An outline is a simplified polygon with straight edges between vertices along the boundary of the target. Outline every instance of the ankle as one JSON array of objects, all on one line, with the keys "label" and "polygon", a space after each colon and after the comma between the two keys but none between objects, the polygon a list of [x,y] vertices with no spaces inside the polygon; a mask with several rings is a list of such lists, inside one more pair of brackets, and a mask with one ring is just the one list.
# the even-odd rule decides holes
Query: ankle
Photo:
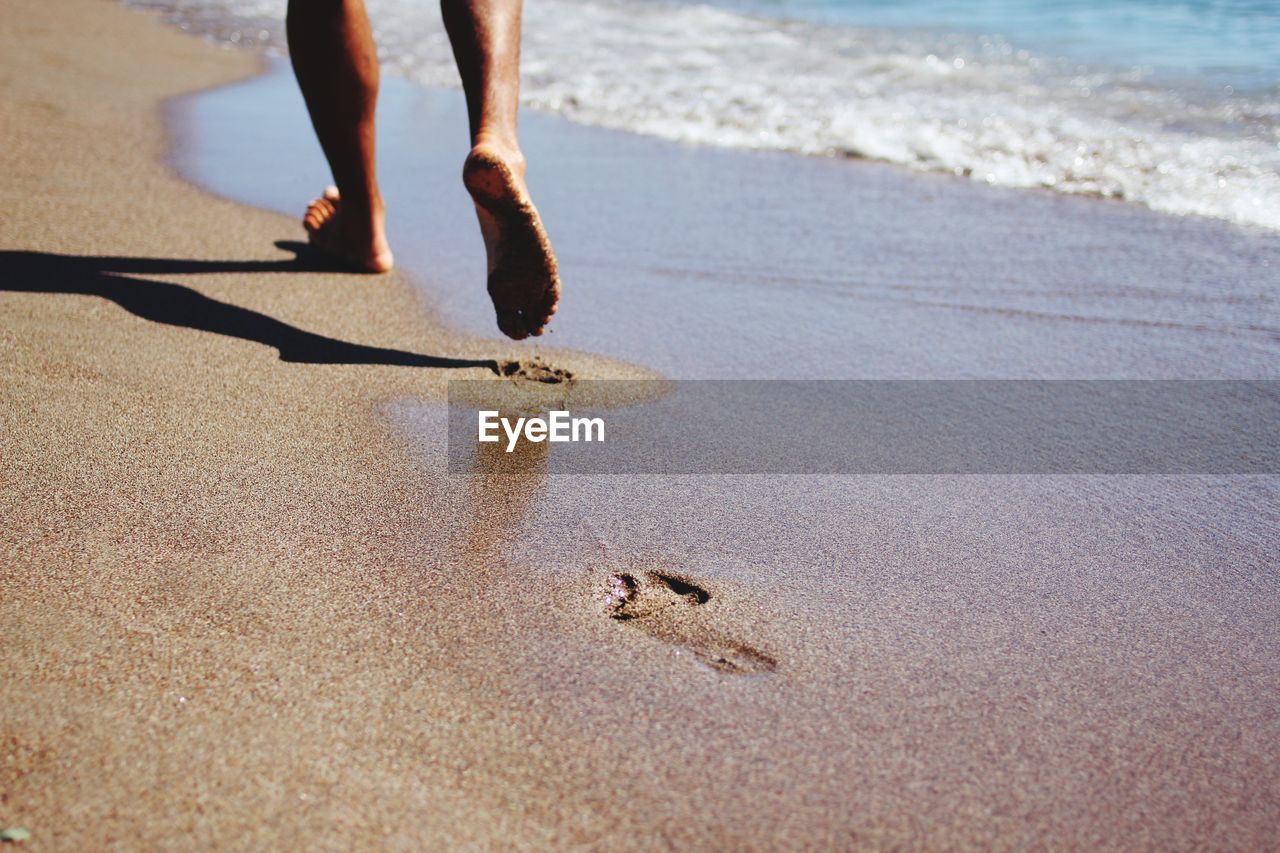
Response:
[{"label": "ankle", "polygon": [[525,170],[525,159],[517,140],[512,137],[482,131],[475,136],[472,150],[485,149],[496,154],[508,168],[522,177]]},{"label": "ankle", "polygon": [[367,231],[372,234],[377,233],[382,229],[385,221],[385,206],[380,196],[357,196],[350,200],[343,194],[341,208],[342,218],[345,226],[363,231]]}]

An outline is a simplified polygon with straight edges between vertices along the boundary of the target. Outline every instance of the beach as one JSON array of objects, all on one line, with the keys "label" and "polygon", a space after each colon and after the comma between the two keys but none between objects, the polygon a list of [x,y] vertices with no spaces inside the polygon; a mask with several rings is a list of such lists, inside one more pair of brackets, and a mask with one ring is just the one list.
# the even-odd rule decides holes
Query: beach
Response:
[{"label": "beach", "polygon": [[379,132],[399,271],[384,278],[325,272],[301,248],[297,213],[327,178],[283,62],[213,45],[107,0],[4,0],[3,159],[0,497],[0,826],[25,826],[33,847],[678,847],[1268,849],[1280,828],[1280,634],[1277,630],[1277,476],[555,476],[541,454],[478,456],[471,474],[449,474],[443,463],[447,381],[482,378],[555,390],[544,378],[1275,378],[1280,371],[1274,287],[1280,244],[1276,234],[1087,198],[998,188],[871,163],[704,149],[526,114],[521,125],[532,187],[560,254],[566,302],[538,344],[505,342],[490,325],[479,236],[458,179],[466,134],[461,96],[386,79]]}]

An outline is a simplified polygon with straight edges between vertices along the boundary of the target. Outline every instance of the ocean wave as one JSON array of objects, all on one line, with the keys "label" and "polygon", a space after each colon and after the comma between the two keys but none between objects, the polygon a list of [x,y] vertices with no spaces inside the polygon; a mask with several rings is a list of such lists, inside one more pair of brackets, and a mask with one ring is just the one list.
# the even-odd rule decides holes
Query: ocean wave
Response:
[{"label": "ocean wave", "polygon": [[[835,26],[742,14],[719,7],[626,0],[535,0],[526,5],[521,95],[525,105],[585,123],[697,144],[882,160],[919,170],[952,173],[997,186],[1039,188],[1128,200],[1165,212],[1220,218],[1248,226],[1280,230],[1280,92],[1274,88],[1246,93],[1156,79],[1142,70],[1089,68],[1058,62],[1016,48],[1003,39]],[[458,79],[437,7],[419,0],[367,0],[385,67],[427,86],[456,87]],[[282,0],[146,0],[181,26],[230,42],[283,46]]]}]

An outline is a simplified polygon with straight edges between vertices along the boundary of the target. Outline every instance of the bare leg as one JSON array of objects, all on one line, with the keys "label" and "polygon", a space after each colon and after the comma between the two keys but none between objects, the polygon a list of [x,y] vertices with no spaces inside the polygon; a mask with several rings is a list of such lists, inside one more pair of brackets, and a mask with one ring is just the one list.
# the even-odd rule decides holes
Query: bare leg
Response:
[{"label": "bare leg", "polygon": [[556,308],[560,286],[554,254],[525,184],[525,162],[518,143],[516,127],[518,105],[520,32],[522,0],[442,0],[443,14],[468,103],[472,148],[464,166],[464,183],[473,197],[488,256],[488,290],[494,302],[499,328],[512,339],[541,334]]},{"label": "bare leg", "polygon": [[315,129],[337,186],[327,188],[321,198],[312,201],[303,219],[312,243],[346,264],[365,271],[383,272],[392,268],[393,260],[384,231],[384,208],[375,177],[375,134],[374,119],[379,77],[378,61],[363,0],[288,0],[287,31],[292,63]]}]

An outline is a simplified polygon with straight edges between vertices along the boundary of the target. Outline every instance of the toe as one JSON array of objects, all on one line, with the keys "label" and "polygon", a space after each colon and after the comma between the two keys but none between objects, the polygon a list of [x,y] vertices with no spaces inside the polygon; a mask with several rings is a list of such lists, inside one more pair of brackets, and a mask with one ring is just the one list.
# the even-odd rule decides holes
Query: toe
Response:
[{"label": "toe", "polygon": [[[541,336],[557,309],[559,294],[558,282],[553,280],[551,286],[546,288],[532,301],[523,305],[514,312],[515,321],[523,332],[518,337]],[[511,332],[504,328],[503,331],[512,337]]]},{"label": "toe", "polygon": [[304,227],[311,232],[319,231],[335,214],[336,208],[330,200],[323,198],[316,198],[309,204],[303,218]]},{"label": "toe", "polygon": [[525,323],[525,327],[528,334],[535,337],[543,335],[545,328],[548,324],[549,318],[539,317],[535,314],[529,316]]},{"label": "toe", "polygon": [[500,330],[509,337],[516,340],[524,339],[529,334],[523,323],[519,311],[505,310],[498,310],[497,315],[497,322]]},{"label": "toe", "polygon": [[544,327],[550,323],[552,317],[556,312],[558,308],[559,290],[558,286],[552,286],[539,304],[528,312],[530,319],[528,324],[531,334],[541,335]]}]

